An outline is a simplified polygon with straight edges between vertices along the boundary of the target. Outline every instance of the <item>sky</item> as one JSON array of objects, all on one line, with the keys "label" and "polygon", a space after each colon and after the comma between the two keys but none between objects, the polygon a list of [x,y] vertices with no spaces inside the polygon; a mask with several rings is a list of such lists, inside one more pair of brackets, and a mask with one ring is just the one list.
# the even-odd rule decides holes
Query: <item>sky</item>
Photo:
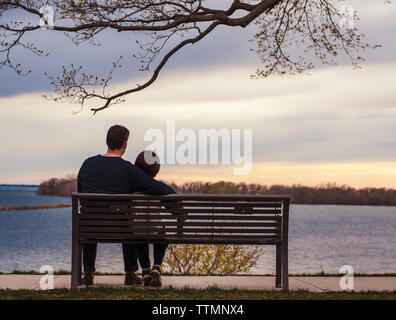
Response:
[{"label": "sky", "polygon": [[89,156],[106,153],[105,137],[108,128],[115,123],[125,125],[131,132],[129,146],[124,158],[133,162],[137,154],[150,144],[143,139],[148,130],[157,128],[166,134],[167,123],[173,120],[177,131],[187,127],[198,135],[199,129],[252,129],[252,169],[249,175],[234,175],[233,170],[239,164],[207,165],[163,165],[158,179],[180,183],[187,181],[227,181],[268,184],[293,184],[316,185],[329,182],[357,187],[379,187],[396,188],[396,134],[395,130],[396,102],[395,80],[396,62],[394,35],[396,30],[396,4],[384,5],[382,0],[345,1],[354,7],[361,18],[357,25],[366,35],[369,42],[382,44],[381,48],[365,53],[366,61],[361,69],[355,70],[347,64],[317,68],[308,75],[272,77],[262,80],[251,80],[250,76],[261,65],[258,57],[248,49],[252,47],[250,40],[254,30],[250,27],[245,29],[220,29],[203,41],[187,48],[173,57],[155,84],[142,92],[128,97],[124,103],[93,115],[88,108],[79,111],[79,105],[61,104],[46,100],[40,95],[52,91],[42,71],[56,74],[63,64],[77,63],[94,72],[107,71],[109,65],[123,53],[128,58],[111,89],[116,92],[142,82],[149,76],[138,72],[129,56],[136,46],[132,36],[104,33],[102,41],[111,45],[96,47],[85,45],[75,48],[67,38],[51,35],[44,30],[34,38],[51,54],[46,58],[40,58],[18,51],[16,57],[33,70],[32,75],[20,78],[8,70],[0,70],[0,183],[36,184],[48,178],[76,174],[83,161]]}]

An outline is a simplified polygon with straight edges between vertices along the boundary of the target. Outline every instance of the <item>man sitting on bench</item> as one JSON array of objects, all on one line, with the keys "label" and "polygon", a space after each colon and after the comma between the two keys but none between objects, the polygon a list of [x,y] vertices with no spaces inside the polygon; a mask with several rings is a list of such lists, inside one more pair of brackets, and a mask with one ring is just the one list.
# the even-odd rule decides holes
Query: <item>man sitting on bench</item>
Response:
[{"label": "man sitting on bench", "polygon": [[[108,147],[107,153],[103,155],[96,155],[85,160],[78,174],[78,193],[93,193],[124,194],[137,192],[152,195],[164,195],[176,193],[171,187],[155,179],[136,166],[122,158],[127,148],[129,136],[129,129],[119,125],[114,125],[108,130],[106,142]],[[141,285],[144,281],[134,273],[138,270],[136,244],[122,244],[124,262],[125,278],[125,285]],[[83,260],[84,272],[83,285],[89,285],[93,284],[97,247],[97,243],[83,244]]]}]

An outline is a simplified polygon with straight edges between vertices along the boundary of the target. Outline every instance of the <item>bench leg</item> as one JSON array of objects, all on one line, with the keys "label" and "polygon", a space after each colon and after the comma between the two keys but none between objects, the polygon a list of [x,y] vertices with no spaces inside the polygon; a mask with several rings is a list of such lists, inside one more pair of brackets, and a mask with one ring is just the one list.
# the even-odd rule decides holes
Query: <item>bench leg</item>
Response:
[{"label": "bench leg", "polygon": [[282,287],[281,280],[281,246],[282,245],[278,244],[276,246],[276,269],[275,286],[276,288],[280,288]]},{"label": "bench leg", "polygon": [[287,243],[282,243],[282,267],[282,286],[283,290],[289,290],[288,268],[288,243],[286,242]]},{"label": "bench leg", "polygon": [[83,246],[79,245],[78,256],[78,275],[77,280],[79,285],[83,284],[82,283],[82,247]]},{"label": "bench leg", "polygon": [[72,253],[71,274],[71,288],[73,289],[78,287],[80,278],[81,276],[81,249],[78,243],[73,243],[72,248]]},{"label": "bench leg", "polygon": [[81,245],[79,241],[79,219],[78,206],[78,202],[77,198],[73,196],[72,199],[72,250],[71,255],[72,253],[71,266],[71,289],[77,288],[77,287],[81,281],[81,275],[82,253],[82,249]]}]

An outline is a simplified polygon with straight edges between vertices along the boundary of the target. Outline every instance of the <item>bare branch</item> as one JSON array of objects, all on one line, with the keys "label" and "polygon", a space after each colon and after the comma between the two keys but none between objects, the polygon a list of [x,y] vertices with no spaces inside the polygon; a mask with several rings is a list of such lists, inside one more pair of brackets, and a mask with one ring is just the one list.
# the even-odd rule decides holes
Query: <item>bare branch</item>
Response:
[{"label": "bare branch", "polygon": [[[145,83],[124,91],[112,94],[106,93],[116,70],[121,67],[119,58],[114,64],[106,77],[85,74],[80,67],[63,68],[63,75],[56,77],[47,75],[57,94],[54,101],[76,103],[82,106],[89,100],[100,106],[91,108],[94,114],[124,100],[127,95],[141,91],[153,84],[171,57],[187,45],[196,43],[206,37],[219,25],[231,27],[246,27],[254,22],[259,29],[253,38],[257,45],[256,53],[261,57],[264,67],[256,72],[255,78],[267,77],[272,74],[289,74],[300,73],[314,68],[313,57],[324,63],[337,63],[336,57],[341,53],[348,57],[354,67],[363,59],[357,52],[379,45],[370,46],[362,41],[364,35],[358,33],[357,29],[344,30],[337,25],[341,15],[329,0],[230,0],[225,9],[209,8],[210,1],[196,0],[47,0],[5,0],[0,3],[0,15],[2,19],[0,26],[0,54],[4,58],[0,63],[0,68],[9,67],[19,74],[23,74],[19,64],[11,61],[12,50],[18,46],[41,56],[45,56],[44,52],[35,45],[23,42],[23,36],[40,29],[39,19],[48,19],[43,12],[43,6],[52,6],[54,13],[54,23],[47,31],[65,33],[76,45],[86,41],[96,45],[96,36],[106,30],[112,30],[148,36],[151,40],[138,46],[142,53],[133,56],[141,61],[141,71],[149,71],[152,65],[159,60],[150,77]],[[19,10],[23,15],[37,18],[37,24],[20,21],[9,21],[3,16],[11,10]],[[183,38],[175,44],[176,38]]]}]

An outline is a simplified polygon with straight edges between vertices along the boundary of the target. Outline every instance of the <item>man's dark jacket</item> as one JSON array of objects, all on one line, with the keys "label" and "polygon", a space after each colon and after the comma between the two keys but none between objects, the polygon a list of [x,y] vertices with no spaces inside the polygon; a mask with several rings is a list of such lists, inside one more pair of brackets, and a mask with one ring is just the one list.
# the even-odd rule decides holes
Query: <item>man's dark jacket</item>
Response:
[{"label": "man's dark jacket", "polygon": [[154,179],[138,167],[120,157],[107,157],[100,155],[88,158],[82,165],[78,174],[78,192],[83,193],[96,193],[127,194],[137,192],[152,195],[163,195],[176,193],[171,187],[159,181]]}]

